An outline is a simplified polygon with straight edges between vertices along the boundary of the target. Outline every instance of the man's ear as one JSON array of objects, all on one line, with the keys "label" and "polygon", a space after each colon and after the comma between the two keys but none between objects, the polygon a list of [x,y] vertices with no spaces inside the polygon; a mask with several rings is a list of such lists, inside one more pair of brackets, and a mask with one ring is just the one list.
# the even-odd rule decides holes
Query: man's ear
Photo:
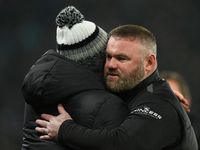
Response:
[{"label": "man's ear", "polygon": [[153,54],[151,54],[147,56],[145,60],[145,70],[148,71],[152,70],[154,67],[155,69],[156,63],[157,65],[156,60],[156,56]]}]

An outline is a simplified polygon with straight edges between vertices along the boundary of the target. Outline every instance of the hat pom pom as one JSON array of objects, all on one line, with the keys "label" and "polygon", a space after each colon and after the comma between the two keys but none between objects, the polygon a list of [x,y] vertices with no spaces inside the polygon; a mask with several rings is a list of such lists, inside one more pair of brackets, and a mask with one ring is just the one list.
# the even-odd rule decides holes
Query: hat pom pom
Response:
[{"label": "hat pom pom", "polygon": [[84,17],[76,8],[72,6],[69,6],[67,7],[60,12],[56,18],[56,24],[60,27],[62,27],[66,25],[67,27],[72,28],[72,26],[83,21],[85,19]]}]

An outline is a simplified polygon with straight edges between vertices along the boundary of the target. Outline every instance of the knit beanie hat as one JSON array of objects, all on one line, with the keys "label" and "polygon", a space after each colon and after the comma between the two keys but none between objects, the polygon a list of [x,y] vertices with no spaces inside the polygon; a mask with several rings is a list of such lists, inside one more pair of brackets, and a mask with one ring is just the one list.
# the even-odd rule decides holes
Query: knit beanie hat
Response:
[{"label": "knit beanie hat", "polygon": [[57,44],[57,52],[74,61],[77,62],[82,65],[89,68],[93,71],[98,72],[103,70],[105,61],[105,52],[106,46],[108,39],[108,34],[102,29],[94,23],[89,21],[86,21],[84,17],[76,8],[72,6],[68,6],[60,12],[56,18],[57,30],[56,36]]}]

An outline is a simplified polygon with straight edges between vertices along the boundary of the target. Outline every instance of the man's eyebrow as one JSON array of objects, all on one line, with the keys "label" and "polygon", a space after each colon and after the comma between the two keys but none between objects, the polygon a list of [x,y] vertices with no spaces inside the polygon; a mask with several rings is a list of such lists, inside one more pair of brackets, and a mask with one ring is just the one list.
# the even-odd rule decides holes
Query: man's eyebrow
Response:
[{"label": "man's eyebrow", "polygon": [[[117,54],[113,54],[117,56],[117,55],[124,56],[128,56],[123,53],[119,53]],[[106,51],[105,53],[109,55],[110,55],[110,53]]]},{"label": "man's eyebrow", "polygon": [[[115,54],[111,56],[120,57],[127,57],[128,59],[128,56],[122,53],[118,53],[120,54]],[[106,55],[112,55],[110,53],[106,52]]]},{"label": "man's eyebrow", "polygon": [[122,53],[118,53],[120,54],[116,54],[115,56],[120,57],[128,57],[128,56]]}]

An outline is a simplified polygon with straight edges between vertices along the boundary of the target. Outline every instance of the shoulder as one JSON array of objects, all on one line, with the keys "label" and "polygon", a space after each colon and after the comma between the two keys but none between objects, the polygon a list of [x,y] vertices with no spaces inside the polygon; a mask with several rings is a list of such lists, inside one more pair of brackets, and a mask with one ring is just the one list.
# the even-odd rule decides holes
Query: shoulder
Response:
[{"label": "shoulder", "polygon": [[182,129],[182,125],[181,118],[179,114],[178,110],[173,104],[169,102],[171,100],[166,97],[159,94],[153,94],[153,93],[146,96],[135,104],[132,105],[130,116],[131,118],[135,118],[140,121],[139,125],[145,125],[142,123],[146,122],[144,123],[149,126],[144,129],[145,130],[150,131],[154,133],[156,135],[160,137],[160,133],[163,135],[173,138],[173,136],[178,137],[180,137]]},{"label": "shoulder", "polygon": [[178,100],[174,94],[165,82],[161,81],[160,83],[152,84],[146,87],[146,90],[145,90],[138,95],[134,100],[133,105],[132,103],[131,113],[139,113],[145,115],[149,115],[147,116],[153,117],[157,119],[162,118],[162,120],[166,120],[167,121],[174,118],[174,119],[178,121],[179,120],[178,113],[177,109],[178,111],[177,103],[179,103]]}]

